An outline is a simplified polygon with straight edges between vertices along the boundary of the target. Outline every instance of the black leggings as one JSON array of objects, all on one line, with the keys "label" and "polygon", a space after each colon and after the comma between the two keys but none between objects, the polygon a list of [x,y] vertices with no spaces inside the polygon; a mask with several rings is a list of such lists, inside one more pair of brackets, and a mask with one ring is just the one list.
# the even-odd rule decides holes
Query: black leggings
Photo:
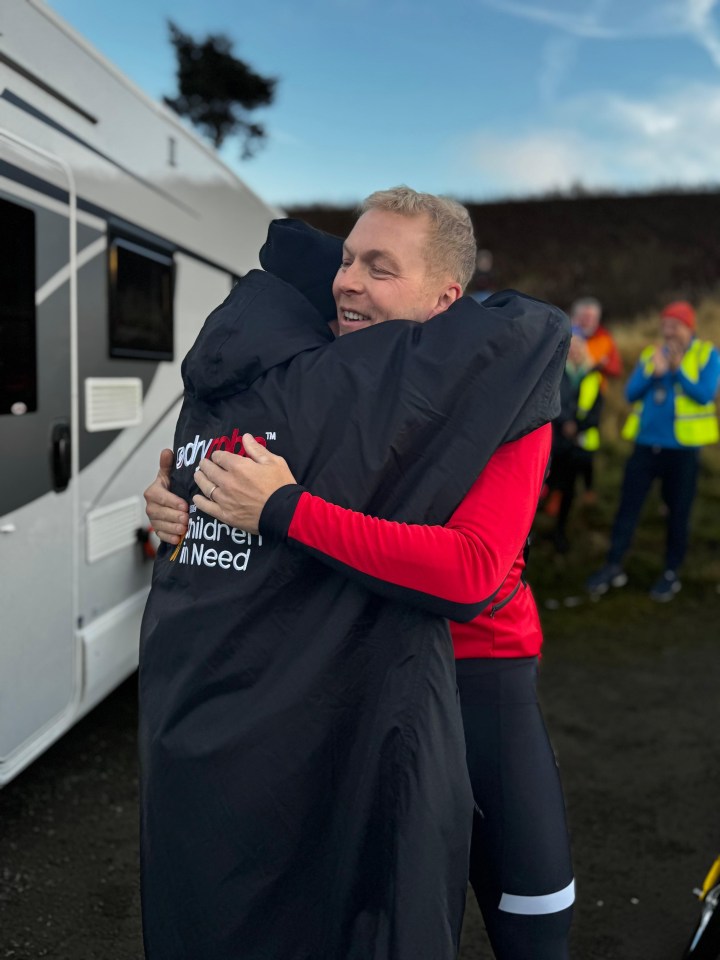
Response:
[{"label": "black leggings", "polygon": [[467,758],[475,805],[470,867],[470,880],[497,960],[567,960],[574,886],[564,803],[556,760],[545,728],[536,693],[537,658],[466,659],[457,661],[457,676],[467,747]]}]

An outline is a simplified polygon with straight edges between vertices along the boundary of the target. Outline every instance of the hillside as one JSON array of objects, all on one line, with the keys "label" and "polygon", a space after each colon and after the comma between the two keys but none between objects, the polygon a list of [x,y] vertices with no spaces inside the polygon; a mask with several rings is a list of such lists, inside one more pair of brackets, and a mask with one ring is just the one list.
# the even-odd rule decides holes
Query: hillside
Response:
[{"label": "hillside", "polygon": [[[597,295],[605,304],[607,319],[621,321],[661,306],[667,300],[681,297],[696,300],[720,291],[720,192],[701,192],[622,196],[590,196],[468,204],[475,227],[479,247],[491,250],[494,256],[493,288],[513,287],[566,308],[577,295]],[[293,208],[290,214],[330,232],[346,236],[355,218],[354,209],[317,206]]]}]

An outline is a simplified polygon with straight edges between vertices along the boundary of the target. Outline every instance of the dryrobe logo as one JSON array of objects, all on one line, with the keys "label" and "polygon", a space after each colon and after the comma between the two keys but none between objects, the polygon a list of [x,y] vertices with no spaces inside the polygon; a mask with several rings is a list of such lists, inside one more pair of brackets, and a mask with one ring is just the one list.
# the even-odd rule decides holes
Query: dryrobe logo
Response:
[{"label": "dryrobe logo", "polygon": [[215,519],[206,517],[197,511],[197,507],[193,503],[190,507],[190,515],[188,529],[183,539],[170,556],[170,560],[186,565],[235,571],[241,573],[247,570],[253,549],[262,547],[262,536],[251,534]]},{"label": "dryrobe logo", "polygon": [[[247,570],[253,548],[262,548],[262,538],[199,513],[195,505],[191,503],[188,530],[169,558],[182,564],[242,572]],[[242,456],[247,456],[242,441],[242,432],[235,427],[231,436],[201,439],[197,433],[194,440],[178,448],[176,452],[176,468],[191,467],[203,459],[210,458],[214,450],[222,450]],[[255,440],[266,448],[268,441],[276,440],[276,432],[266,432],[265,437],[256,436]]]},{"label": "dryrobe logo", "polygon": [[[176,452],[176,469],[193,466],[197,462],[210,457],[215,450],[223,450],[242,456],[246,456],[242,441],[242,434],[238,428],[234,428],[232,435],[201,440],[197,433],[194,440],[178,448]],[[256,442],[266,447],[268,441],[276,439],[276,432],[267,432],[265,437],[255,437]]]}]

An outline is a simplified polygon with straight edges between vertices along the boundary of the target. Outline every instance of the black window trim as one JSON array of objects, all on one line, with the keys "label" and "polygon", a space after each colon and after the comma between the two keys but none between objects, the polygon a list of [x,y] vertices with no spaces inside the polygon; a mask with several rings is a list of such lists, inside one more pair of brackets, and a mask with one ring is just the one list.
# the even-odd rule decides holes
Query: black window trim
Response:
[{"label": "black window trim", "polygon": [[[140,229],[137,231],[119,228],[111,219],[108,223],[107,244],[108,312],[108,349],[110,358],[117,360],[128,359],[158,361],[173,361],[175,345],[175,288],[176,276],[175,247],[149,236],[146,231]],[[116,289],[111,267],[112,250],[116,245],[133,253],[170,267],[170,315],[171,329],[169,350],[120,347],[114,345],[114,335],[116,323]]]}]

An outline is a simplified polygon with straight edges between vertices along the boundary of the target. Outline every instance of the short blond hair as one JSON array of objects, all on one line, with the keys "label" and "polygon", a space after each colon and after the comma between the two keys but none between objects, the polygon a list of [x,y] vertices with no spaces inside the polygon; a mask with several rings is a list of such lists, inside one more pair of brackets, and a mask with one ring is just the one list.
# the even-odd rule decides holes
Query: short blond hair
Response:
[{"label": "short blond hair", "polygon": [[376,208],[409,217],[427,215],[430,221],[429,244],[426,255],[431,274],[435,276],[448,274],[465,289],[475,271],[477,249],[472,223],[467,209],[460,203],[449,198],[416,191],[404,185],[374,192],[363,201],[360,208],[360,215]]}]

